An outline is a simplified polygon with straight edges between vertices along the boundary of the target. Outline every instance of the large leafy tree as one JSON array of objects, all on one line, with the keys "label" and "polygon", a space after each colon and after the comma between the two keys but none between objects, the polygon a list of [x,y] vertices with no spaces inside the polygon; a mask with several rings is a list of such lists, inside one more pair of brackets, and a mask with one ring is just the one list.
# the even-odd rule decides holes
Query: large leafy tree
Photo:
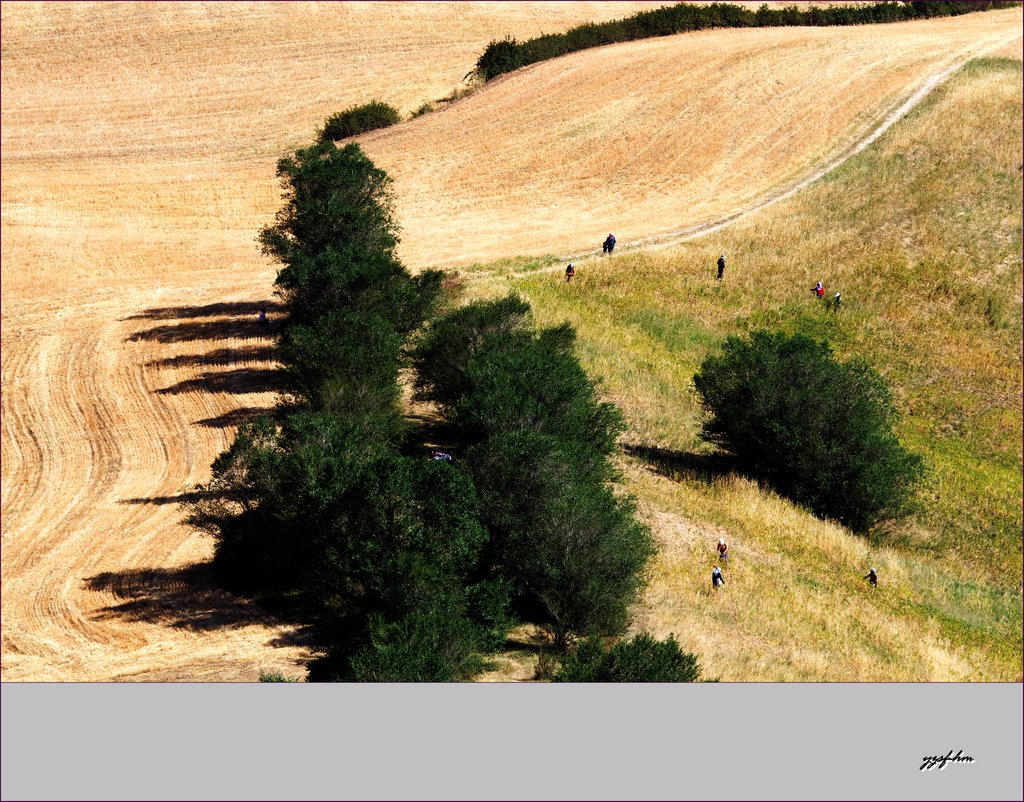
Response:
[{"label": "large leafy tree", "polygon": [[280,159],[277,166],[277,173],[285,193],[285,204],[276,216],[276,224],[262,230],[259,238],[265,252],[289,266],[299,254],[314,258],[329,248],[344,250],[346,245],[356,246],[362,254],[392,253],[398,242],[398,228],[393,215],[394,204],[390,189],[392,181],[385,171],[375,166],[355,142],[338,149],[332,142],[322,142]]},{"label": "large leafy tree", "polygon": [[610,483],[617,477],[610,461],[623,422],[615,406],[599,400],[594,382],[585,374],[573,352],[575,334],[569,325],[534,331],[528,325],[528,304],[513,296],[494,301],[471,304],[436,321],[414,351],[419,396],[434,401],[468,446],[464,460],[477,488],[482,520],[491,536],[483,552],[482,568],[511,583],[520,615],[548,627],[558,648],[565,648],[570,634],[616,634],[625,628],[627,610],[642,585],[643,569],[654,548],[648,529],[636,521],[631,501],[614,493]]},{"label": "large leafy tree", "polygon": [[260,237],[264,252],[283,263],[275,283],[287,309],[278,354],[292,381],[291,388],[299,400],[314,407],[350,416],[394,407],[400,393],[398,381],[402,346],[406,337],[429,316],[440,300],[442,273],[429,270],[413,278],[395,256],[398,235],[390,177],[370,161],[355,142],[339,149],[329,141],[299,150],[279,161],[277,171],[285,192],[285,202],[273,225],[262,230]]},{"label": "large leafy tree", "polygon": [[707,357],[694,377],[694,385],[709,415],[703,427],[704,437],[735,456],[741,468],[818,514],[832,517],[859,532],[903,512],[922,471],[921,459],[902,447],[892,429],[898,417],[884,378],[860,359],[838,362],[828,345],[805,336],[755,330],[748,339],[728,337],[720,354]]}]

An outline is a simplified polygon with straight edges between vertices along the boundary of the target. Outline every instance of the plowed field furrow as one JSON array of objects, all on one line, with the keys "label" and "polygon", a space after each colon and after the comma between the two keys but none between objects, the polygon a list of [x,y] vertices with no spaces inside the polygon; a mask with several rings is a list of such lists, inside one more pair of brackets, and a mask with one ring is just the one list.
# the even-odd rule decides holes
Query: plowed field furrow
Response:
[{"label": "plowed field furrow", "polygon": [[[274,366],[252,355],[266,340],[246,334],[252,321],[217,318],[195,322],[243,334],[196,343],[188,338],[173,346],[131,339],[154,328],[150,321],[119,320],[123,312],[108,301],[87,304],[79,311],[75,339],[55,341],[47,369],[63,379],[45,385],[45,400],[32,406],[67,431],[88,432],[41,461],[46,465],[79,464],[92,470],[76,482],[65,476],[47,480],[51,502],[62,484],[72,492],[46,526],[39,525],[31,537],[17,539],[4,556],[5,612],[15,624],[5,627],[5,678],[111,678],[121,671],[110,659],[110,649],[123,654],[142,650],[152,661],[153,644],[160,644],[160,677],[189,678],[174,667],[180,659],[195,665],[197,640],[217,655],[246,654],[255,636],[261,646],[289,635],[265,614],[213,587],[207,572],[189,566],[209,558],[210,544],[180,526],[181,509],[172,501],[184,486],[205,477],[208,460],[228,443],[227,430],[195,425],[196,420],[224,415],[241,405],[270,407],[275,396],[272,392],[246,392],[253,388],[234,379],[233,371],[250,369],[268,373]],[[288,646],[268,661],[293,673],[298,648]],[[207,670],[252,679],[261,666],[231,668],[229,659],[227,665]],[[214,612],[228,623],[213,626],[205,623]],[[124,659],[136,679],[139,659]],[[168,395],[166,389],[182,385],[190,389]],[[161,360],[183,368],[160,368]],[[211,369],[205,354],[216,354]],[[168,625],[176,636],[168,639]]]},{"label": "plowed field furrow", "polygon": [[[274,405],[273,366],[248,305],[270,298],[274,267],[260,257],[254,238],[281,205],[273,164],[282,154],[310,141],[327,115],[377,96],[408,112],[455,89],[488,40],[509,35],[524,38],[587,21],[620,17],[660,3],[384,4],[4,4],[2,8],[2,346],[3,680],[254,680],[262,670],[298,675],[309,652],[294,628],[215,588],[206,567],[213,545],[181,523],[180,493],[209,476],[209,465],[241,422]],[[1021,13],[1019,9],[895,26],[706,32],[590,50],[509,75],[445,109],[361,139],[366,152],[394,177],[404,261],[411,267],[459,265],[511,255],[580,252],[614,229],[624,247],[735,212],[799,180],[857,141],[931,74],[993,43],[1020,41]]]},{"label": "plowed field furrow", "polygon": [[[28,539],[27,547],[14,553],[20,558],[16,563],[13,554],[5,554],[4,565],[16,565],[21,570],[29,568],[46,553],[46,542],[53,528],[66,516],[78,497],[87,492],[96,470],[95,462],[90,458],[94,448],[86,437],[81,420],[76,419],[73,399],[66,394],[65,377],[77,370],[76,355],[87,343],[72,343],[63,354],[64,346],[58,334],[41,338],[31,363],[38,375],[53,375],[53,379],[44,382],[34,381],[29,376],[10,393],[5,386],[5,402],[9,400],[25,414],[24,428],[32,432],[32,439],[41,445],[40,464],[32,468],[35,492],[33,502],[21,515],[8,519],[5,515],[5,527],[12,538],[21,538],[24,531]],[[22,483],[27,477],[9,476],[9,481]],[[59,372],[51,374],[55,367]]]},{"label": "plowed field furrow", "polygon": [[[17,334],[17,347],[13,336],[2,345],[3,355],[2,379],[4,390],[0,397],[4,449],[2,456],[2,481],[0,485],[0,496],[5,514],[16,516],[33,505],[33,498],[39,491],[43,452],[38,439],[26,420],[27,411],[22,403],[17,403],[17,393],[8,389],[30,380],[29,364],[36,347],[33,338]],[[5,544],[9,536],[9,526],[6,520],[2,530]]]},{"label": "plowed field furrow", "polygon": [[112,435],[115,418],[110,401],[101,390],[107,386],[99,355],[106,353],[100,342],[89,337],[67,342],[64,381],[51,384],[55,397],[48,406],[58,421],[65,419],[64,431],[78,434],[67,439],[68,445],[51,455],[51,460],[62,466],[85,465],[90,472],[76,482],[61,469],[55,472],[61,489],[72,488],[77,491],[61,505],[51,527],[41,527],[39,535],[31,540],[22,562],[16,554],[11,564],[22,583],[28,568],[47,560],[32,574],[31,615],[36,623],[33,629],[55,643],[70,642],[79,647],[95,638],[96,634],[69,600],[68,589],[78,575],[77,568],[93,549],[102,548],[103,539],[98,537],[94,519],[102,510],[102,500],[121,463],[117,437]]}]

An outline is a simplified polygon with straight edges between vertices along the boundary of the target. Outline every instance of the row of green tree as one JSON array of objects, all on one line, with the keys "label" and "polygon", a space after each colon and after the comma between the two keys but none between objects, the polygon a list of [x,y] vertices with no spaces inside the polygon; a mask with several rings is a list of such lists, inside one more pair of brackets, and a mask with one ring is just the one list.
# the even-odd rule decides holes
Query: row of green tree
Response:
[{"label": "row of green tree", "polygon": [[[310,679],[365,681],[441,681],[466,679],[482,668],[486,654],[501,647],[515,622],[530,620],[547,628],[557,649],[564,652],[574,635],[607,636],[621,633],[654,546],[648,529],[635,519],[633,503],[617,491],[611,459],[623,421],[613,405],[601,402],[573,353],[575,334],[569,326],[535,329],[526,303],[514,296],[451,309],[441,272],[408,273],[396,257],[397,233],[389,178],[353,142],[341,148],[324,141],[278,162],[287,203],[260,236],[264,251],[282,264],[275,285],[285,307],[277,348],[289,388],[276,414],[240,428],[233,443],[214,463],[212,480],[192,497],[189,521],[215,538],[214,574],[224,587],[277,604],[290,604],[295,615],[310,624],[320,656],[310,667]],[[447,428],[453,460],[433,459],[402,412],[400,371],[412,367],[417,397],[433,403]],[[696,677],[696,664],[672,641],[661,644],[637,640],[632,648],[663,676]]]},{"label": "row of green tree", "polygon": [[559,34],[546,34],[521,42],[513,38],[491,41],[478,59],[473,73],[484,82],[527,65],[585,49],[609,44],[712,28],[852,25],[893,22],[962,14],[1017,5],[1011,2],[990,2],[986,0],[958,0],[953,2],[884,2],[864,4],[849,4],[801,9],[795,6],[782,7],[764,4],[756,11],[730,3],[715,3],[704,5],[681,3],[635,14],[627,18],[600,23],[586,23]]}]

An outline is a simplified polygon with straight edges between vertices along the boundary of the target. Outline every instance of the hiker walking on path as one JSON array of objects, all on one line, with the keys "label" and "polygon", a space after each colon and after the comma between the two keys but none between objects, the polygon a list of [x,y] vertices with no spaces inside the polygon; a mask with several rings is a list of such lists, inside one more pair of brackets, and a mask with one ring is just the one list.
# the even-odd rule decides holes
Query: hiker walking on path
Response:
[{"label": "hiker walking on path", "polygon": [[717,275],[717,280],[721,281],[723,277],[725,268],[725,254],[721,254],[717,261],[717,266],[718,270]]},{"label": "hiker walking on path", "polygon": [[603,253],[611,255],[613,251],[617,241],[613,233],[609,233],[608,237],[604,241],[602,247]]},{"label": "hiker walking on path", "polygon": [[719,555],[719,560],[728,566],[728,546],[724,537],[719,540],[717,547]]},{"label": "hiker walking on path", "polygon": [[720,567],[716,565],[713,570],[712,575],[712,581],[713,589],[717,589],[721,596],[721,588],[724,584],[724,578]]},{"label": "hiker walking on path", "polygon": [[571,261],[567,266],[565,272],[567,282],[571,281],[575,274],[574,264]]},{"label": "hiker walking on path", "polygon": [[878,580],[876,571],[873,567],[869,569],[869,572],[863,578],[869,581],[873,589],[877,588],[877,584]]}]

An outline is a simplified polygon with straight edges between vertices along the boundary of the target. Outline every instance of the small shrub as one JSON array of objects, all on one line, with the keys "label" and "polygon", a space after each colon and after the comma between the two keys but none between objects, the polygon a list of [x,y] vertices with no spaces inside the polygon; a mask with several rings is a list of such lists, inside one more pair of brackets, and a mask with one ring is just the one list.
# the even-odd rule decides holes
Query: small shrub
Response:
[{"label": "small shrub", "polygon": [[401,116],[395,108],[381,101],[373,101],[366,104],[354,106],[328,117],[318,135],[319,142],[335,141],[370,131],[395,125],[401,121]]},{"label": "small shrub", "polygon": [[523,51],[522,45],[513,38],[507,37],[503,40],[495,40],[490,42],[478,59],[474,73],[484,82],[492,80],[502,74],[516,70],[527,63]]},{"label": "small shrub", "polygon": [[672,635],[664,641],[658,641],[646,634],[641,634],[629,641],[621,641],[607,651],[599,638],[589,638],[581,642],[575,652],[569,656],[551,679],[557,682],[693,682],[699,680],[700,670],[696,656],[682,651]]},{"label": "small shrub", "polygon": [[411,115],[411,119],[417,118],[435,110],[435,106],[432,102],[428,101],[423,103],[420,107],[413,111]]},{"label": "small shrub", "polygon": [[550,681],[558,668],[558,659],[556,655],[550,651],[541,648],[538,654],[538,658],[533,677],[534,680],[541,681]]},{"label": "small shrub", "polygon": [[259,682],[264,683],[285,683],[298,682],[298,680],[294,678],[289,678],[278,672],[262,672],[259,677]]},{"label": "small shrub", "polygon": [[438,600],[433,599],[421,604],[397,621],[387,622],[380,616],[373,616],[370,626],[370,642],[355,652],[349,661],[350,674],[336,678],[358,682],[449,682],[466,680],[483,669],[484,663],[478,652],[480,646],[479,629],[466,616],[463,607],[448,596]]}]

